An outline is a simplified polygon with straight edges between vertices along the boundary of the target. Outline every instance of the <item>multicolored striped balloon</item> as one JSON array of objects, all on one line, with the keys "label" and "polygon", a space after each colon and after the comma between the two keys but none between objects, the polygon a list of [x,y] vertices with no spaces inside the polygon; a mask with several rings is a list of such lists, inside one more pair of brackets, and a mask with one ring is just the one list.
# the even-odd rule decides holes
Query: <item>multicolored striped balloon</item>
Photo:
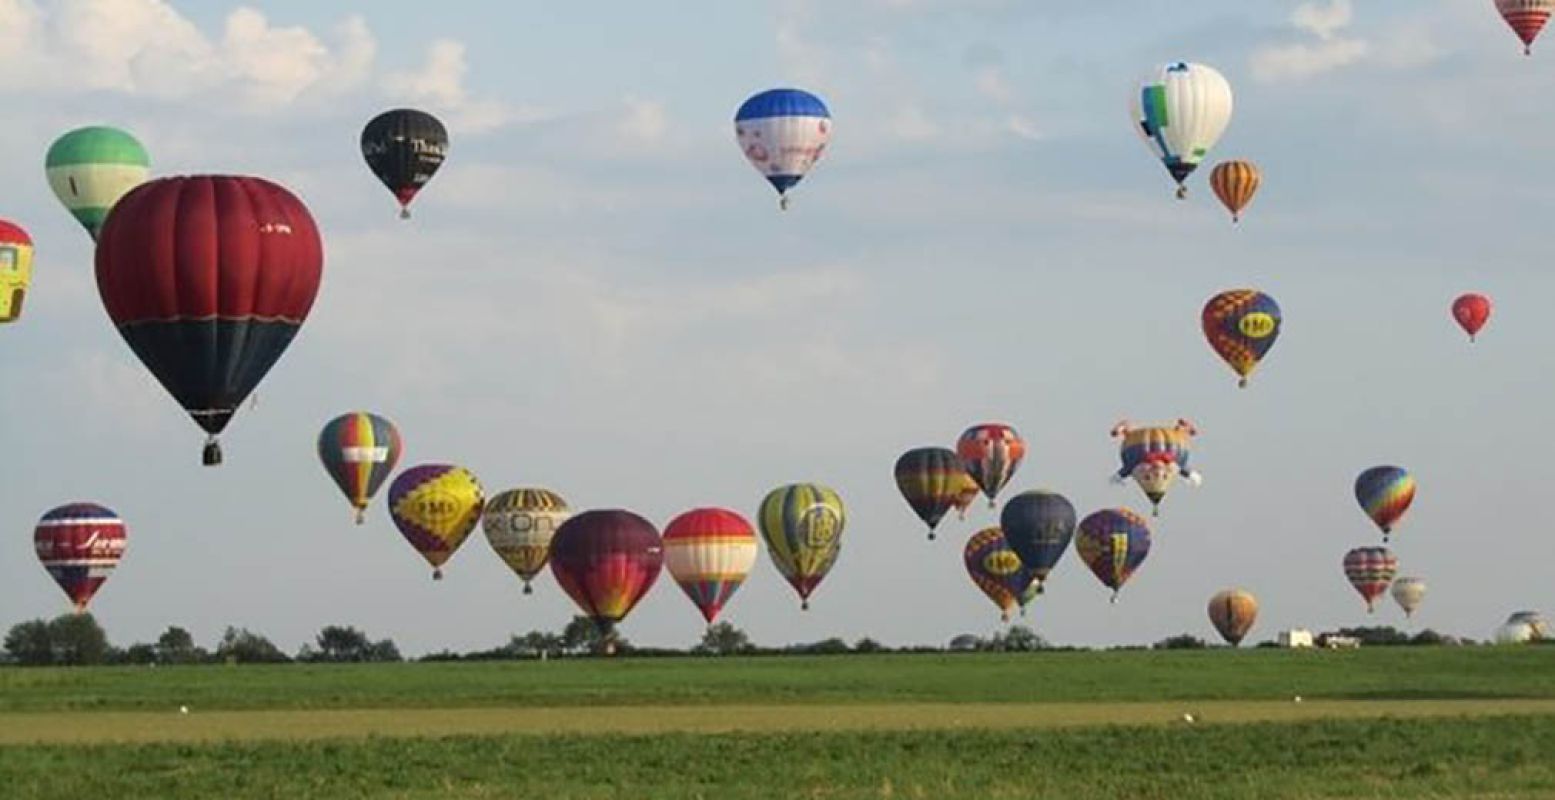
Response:
[{"label": "multicolored striped balloon", "polygon": [[1356,480],[1354,489],[1356,498],[1361,507],[1383,533],[1384,542],[1388,541],[1392,531],[1399,523],[1415,497],[1416,485],[1414,478],[1407,470],[1396,466],[1376,466],[1363,471]]},{"label": "multicolored striped balloon", "polygon": [[486,503],[481,519],[482,528],[491,547],[505,563],[522,581],[524,594],[532,594],[531,581],[548,563],[551,542],[555,532],[571,515],[566,502],[558,493],[542,488],[520,488],[501,492]]},{"label": "multicolored striped balloon", "polygon": [[816,484],[792,484],[775,489],[764,498],[758,514],[758,524],[773,564],[801,597],[801,609],[808,610],[808,598],[834,565],[839,555],[846,514],[842,499],[833,489]]},{"label": "multicolored striped balloon", "polygon": [[408,543],[434,568],[433,580],[443,578],[442,567],[465,541],[480,519],[484,503],[484,493],[476,477],[465,468],[444,464],[426,464],[409,468],[399,474],[391,484],[387,501],[395,524]]},{"label": "multicolored striped balloon", "polygon": [[1037,490],[1024,492],[1007,501],[1000,516],[1002,535],[1027,568],[1031,571],[1035,581],[1034,594],[1043,593],[1046,578],[1068,548],[1073,538],[1077,516],[1073,505],[1061,495],[1048,491]]},{"label": "multicolored striped balloon", "polygon": [[1024,606],[1023,599],[1035,578],[1034,573],[1025,567],[1021,559],[1009,545],[1001,528],[995,525],[972,535],[965,545],[963,555],[964,564],[971,580],[999,609],[1002,622],[1008,622],[1012,611]]},{"label": "multicolored striped balloon", "polygon": [[720,508],[699,508],[684,513],[671,520],[663,535],[666,566],[672,577],[701,612],[707,624],[711,625],[748,576],[757,558],[758,546],[755,533],[749,522],[734,511]]},{"label": "multicolored striped balloon", "polygon": [[1547,23],[1552,13],[1555,13],[1555,0],[1495,0],[1496,9],[1524,45],[1524,55],[1531,55],[1531,46]]},{"label": "multicolored striped balloon", "polygon": [[1385,547],[1361,547],[1350,550],[1345,556],[1343,562],[1344,573],[1351,584],[1366,602],[1368,613],[1374,611],[1374,601],[1387,591],[1397,571],[1398,564],[1396,557]]},{"label": "multicolored striped balloon", "polygon": [[664,546],[658,531],[643,517],[625,509],[588,510],[570,518],[560,526],[552,540],[550,567],[558,583],[606,637],[607,652],[613,651],[614,626],[625,618],[656,582],[664,562]]},{"label": "multicolored striped balloon", "polygon": [[402,440],[395,426],[387,419],[372,413],[359,411],[341,415],[326,423],[318,437],[317,448],[320,461],[355,511],[355,522],[359,525],[364,522],[366,509],[371,499],[396,466],[402,453]]},{"label": "multicolored striped balloon", "polygon": [[1010,481],[1026,453],[1026,445],[1014,428],[1003,423],[985,423],[969,427],[959,438],[956,450],[966,471],[978,484],[989,501],[990,508],[995,506],[994,498]]},{"label": "multicolored striped balloon", "polygon": [[1201,313],[1202,330],[1210,346],[1239,377],[1239,387],[1246,388],[1250,376],[1278,339],[1282,318],[1280,308],[1272,297],[1253,289],[1223,291],[1208,300]]},{"label": "multicolored striped balloon", "polygon": [[910,450],[902,454],[895,464],[894,475],[899,490],[921,520],[928,525],[928,539],[935,539],[935,529],[946,514],[955,506],[963,488],[967,474],[957,453],[944,447],[924,447]]},{"label": "multicolored striped balloon", "polygon": [[1122,587],[1147,557],[1151,541],[1151,532],[1145,519],[1129,509],[1119,508],[1095,512],[1081,521],[1075,541],[1076,552],[1101,582],[1114,591],[1111,600],[1115,604]]},{"label": "multicolored striped balloon", "polygon": [[1112,430],[1111,437],[1123,439],[1120,449],[1121,468],[1113,477],[1117,483],[1132,477],[1151,502],[1154,516],[1159,514],[1159,505],[1178,473],[1194,485],[1200,485],[1203,476],[1189,468],[1192,437],[1197,434],[1196,428],[1186,420],[1178,420],[1174,426],[1133,427],[1126,421],[1120,421]]},{"label": "multicolored striped balloon", "polygon": [[127,529],[122,519],[110,509],[94,503],[79,502],[58,507],[46,513],[35,527],[34,542],[37,556],[46,570],[70,599],[77,614],[83,613],[91,600],[121,560],[127,541]]},{"label": "multicolored striped balloon", "polygon": [[1210,184],[1217,197],[1232,215],[1233,223],[1239,222],[1241,213],[1251,201],[1261,184],[1261,173],[1257,166],[1251,162],[1243,160],[1231,160],[1216,165],[1210,176]]},{"label": "multicolored striped balloon", "polygon": [[1227,589],[1219,592],[1210,599],[1208,606],[1208,614],[1212,624],[1225,641],[1233,647],[1238,646],[1256,622],[1258,611],[1257,599],[1249,592],[1239,589]]}]

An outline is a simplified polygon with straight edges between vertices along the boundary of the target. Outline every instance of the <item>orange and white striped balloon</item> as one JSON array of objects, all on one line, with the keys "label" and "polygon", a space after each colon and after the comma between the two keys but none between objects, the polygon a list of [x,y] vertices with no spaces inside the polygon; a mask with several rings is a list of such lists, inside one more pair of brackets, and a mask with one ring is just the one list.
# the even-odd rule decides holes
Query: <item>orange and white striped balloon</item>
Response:
[{"label": "orange and white striped balloon", "polygon": [[1231,160],[1216,165],[1210,176],[1211,187],[1222,203],[1231,212],[1233,221],[1238,223],[1241,213],[1252,200],[1261,183],[1261,172],[1255,164],[1244,160]]},{"label": "orange and white striped balloon", "polygon": [[735,512],[720,508],[700,508],[683,513],[670,522],[664,533],[665,565],[674,579],[701,612],[708,624],[712,623],[749,574],[757,558],[758,547],[754,530],[748,521]]}]

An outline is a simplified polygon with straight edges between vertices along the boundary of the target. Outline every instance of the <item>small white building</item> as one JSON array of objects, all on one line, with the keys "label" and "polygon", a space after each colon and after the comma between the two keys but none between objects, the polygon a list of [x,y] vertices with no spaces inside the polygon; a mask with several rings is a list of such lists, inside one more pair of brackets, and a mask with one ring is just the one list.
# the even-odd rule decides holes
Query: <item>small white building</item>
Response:
[{"label": "small white building", "polygon": [[1323,637],[1324,646],[1329,649],[1352,649],[1359,648],[1362,643],[1360,639],[1356,637],[1340,635],[1327,635]]},{"label": "small white building", "polygon": [[1314,637],[1310,630],[1295,628],[1278,632],[1277,642],[1280,647],[1289,648],[1309,648],[1314,646]]}]

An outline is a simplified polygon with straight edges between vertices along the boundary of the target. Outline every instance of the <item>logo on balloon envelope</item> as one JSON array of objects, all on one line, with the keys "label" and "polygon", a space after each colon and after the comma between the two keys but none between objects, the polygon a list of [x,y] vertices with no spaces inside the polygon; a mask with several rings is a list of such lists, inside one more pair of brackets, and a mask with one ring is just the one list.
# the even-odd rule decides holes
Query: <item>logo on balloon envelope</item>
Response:
[{"label": "logo on balloon envelope", "polygon": [[808,546],[816,548],[827,548],[836,540],[842,521],[833,508],[823,504],[813,504],[802,513],[800,524],[804,532],[804,540]]},{"label": "logo on balloon envelope", "polygon": [[1274,332],[1277,323],[1272,315],[1262,312],[1253,312],[1243,316],[1237,323],[1238,329],[1242,335],[1252,339],[1259,339],[1266,338]]},{"label": "logo on balloon envelope", "polygon": [[983,564],[985,571],[992,575],[1007,576],[1015,573],[1023,567],[1019,557],[1011,550],[998,550],[985,557]]}]

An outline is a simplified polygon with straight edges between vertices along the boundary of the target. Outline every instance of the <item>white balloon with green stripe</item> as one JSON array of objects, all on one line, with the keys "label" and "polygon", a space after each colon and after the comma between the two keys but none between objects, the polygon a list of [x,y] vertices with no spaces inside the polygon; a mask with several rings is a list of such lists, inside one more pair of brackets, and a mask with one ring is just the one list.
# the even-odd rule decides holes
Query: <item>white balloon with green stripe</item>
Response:
[{"label": "white balloon with green stripe", "polygon": [[105,126],[91,126],[70,131],[55,141],[46,155],[46,172],[51,188],[62,203],[95,240],[110,210],[121,197],[146,180],[149,174],[149,156],[139,141],[125,131]]}]

